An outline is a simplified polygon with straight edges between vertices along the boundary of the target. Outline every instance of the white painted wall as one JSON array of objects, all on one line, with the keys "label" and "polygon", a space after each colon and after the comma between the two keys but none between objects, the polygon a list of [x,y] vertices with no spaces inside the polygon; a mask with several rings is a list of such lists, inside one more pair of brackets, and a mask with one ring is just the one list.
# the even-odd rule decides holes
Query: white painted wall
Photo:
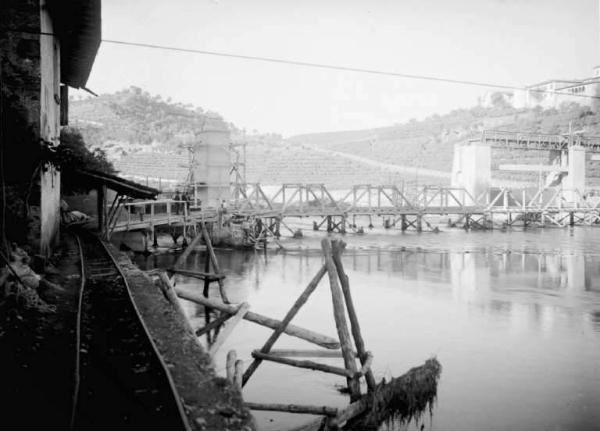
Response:
[{"label": "white painted wall", "polygon": [[586,173],[586,152],[585,148],[577,146],[571,146],[568,151],[568,173],[563,182],[563,189],[570,191],[564,194],[564,198],[568,201],[574,202],[579,199],[579,195],[573,191],[578,190],[579,194],[583,195],[585,191]]},{"label": "white painted wall", "polygon": [[[60,48],[58,38],[46,35],[40,35],[40,68],[41,72],[40,117],[40,138],[55,145],[60,145],[60,106],[58,102],[60,93]],[[60,223],[60,173],[52,166],[48,164],[41,169],[40,176],[41,197],[40,202],[40,253],[47,256],[58,239]],[[53,33],[52,21],[46,7],[47,0],[40,0],[40,7],[41,33]]]},{"label": "white painted wall", "polygon": [[198,197],[202,202],[202,207],[217,207],[222,200],[228,201],[231,197],[230,186],[231,155],[229,149],[230,133],[225,127],[221,128],[216,127],[210,130],[206,130],[199,135],[199,141],[196,145],[196,161],[197,165],[194,175],[196,183],[204,183],[207,185],[198,188]]},{"label": "white painted wall", "polygon": [[[452,177],[452,187],[463,187],[473,198],[477,199],[483,192],[488,191],[491,185],[491,149],[490,144],[476,143],[455,144]],[[475,203],[467,199],[465,203],[469,206]]]}]

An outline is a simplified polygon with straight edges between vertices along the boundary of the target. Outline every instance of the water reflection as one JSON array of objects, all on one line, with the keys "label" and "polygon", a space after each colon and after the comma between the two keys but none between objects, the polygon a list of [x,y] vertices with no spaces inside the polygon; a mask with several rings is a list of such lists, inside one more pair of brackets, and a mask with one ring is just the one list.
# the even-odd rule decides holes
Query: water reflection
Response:
[{"label": "water reflection", "polygon": [[[542,327],[546,328],[555,320],[553,316],[559,309],[562,314],[571,315],[585,309],[591,326],[596,332],[600,324],[600,310],[596,310],[600,288],[600,266],[598,257],[578,254],[503,252],[458,252],[411,250],[392,251],[379,249],[371,250],[350,250],[345,251],[344,260],[349,270],[366,275],[381,273],[395,279],[401,279],[403,285],[410,283],[413,288],[421,286],[427,290],[427,295],[448,296],[458,303],[476,305],[482,310],[504,316],[526,313]],[[267,251],[243,252],[231,250],[218,251],[220,263],[231,281],[230,285],[244,281],[244,285],[255,290],[261,290],[261,280],[271,271],[279,272],[282,285],[304,279],[311,266],[311,262],[320,260],[320,252],[314,248],[292,252],[279,252]],[[176,257],[172,255],[154,255],[146,258],[138,257],[138,263],[145,268],[170,266]],[[191,269],[204,268],[205,254],[200,252],[190,256],[185,266]],[[204,308],[186,304],[191,316],[198,318],[205,316]],[[236,302],[249,300],[251,294],[243,289],[235,289]],[[175,277],[180,282],[196,282],[180,275]],[[401,284],[389,283],[400,288]]]},{"label": "water reflection", "polygon": [[[400,277],[406,280],[416,280],[451,284],[456,289],[471,291],[484,291],[494,289],[530,288],[544,290],[564,291],[569,293],[600,291],[600,267],[598,258],[571,254],[541,254],[510,252],[500,253],[444,252],[374,250],[372,251],[346,250],[344,257],[346,263],[353,271],[369,274],[379,272]],[[220,250],[218,258],[228,274],[247,277],[253,281],[254,288],[259,289],[261,279],[269,270],[270,265],[286,268],[281,280],[286,281],[286,274],[296,281],[310,267],[310,261],[320,257],[320,252],[313,250],[304,250],[291,253],[281,252],[242,252],[231,250]],[[201,252],[191,257],[186,265],[196,268],[201,267],[205,255]],[[155,255],[152,263],[145,261],[144,266],[155,266],[160,265]]]}]

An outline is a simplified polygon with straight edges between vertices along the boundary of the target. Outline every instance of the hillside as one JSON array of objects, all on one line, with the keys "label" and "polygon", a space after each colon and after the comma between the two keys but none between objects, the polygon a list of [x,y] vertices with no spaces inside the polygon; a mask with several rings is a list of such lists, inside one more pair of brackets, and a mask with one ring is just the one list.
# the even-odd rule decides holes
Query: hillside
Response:
[{"label": "hillside", "polygon": [[132,87],[112,94],[104,94],[99,97],[70,101],[70,125],[80,130],[88,146],[102,148],[107,152],[110,158],[114,160],[131,153],[153,151],[171,153],[179,153],[184,151],[183,145],[187,136],[201,130],[206,126],[235,128],[224,123],[219,115],[188,105],[173,103],[158,96],[153,96],[137,87]]},{"label": "hillside", "polygon": [[[301,135],[290,137],[288,142],[348,153],[383,162],[451,172],[454,144],[479,137],[482,131],[488,129],[541,133],[568,133],[570,123],[573,130],[583,130],[586,135],[600,135],[600,115],[592,112],[589,108],[572,104],[563,106],[560,110],[544,110],[538,109],[518,110],[508,106],[489,108],[476,107],[468,110],[457,110],[443,116],[435,115],[422,121],[414,121],[391,127],[363,130]],[[549,163],[552,155],[544,151],[510,151],[493,149],[493,170],[500,164],[509,163]],[[535,174],[524,174],[494,171],[493,176],[500,180],[532,181]],[[591,177],[600,177],[600,172],[596,163],[590,162],[589,166]],[[593,184],[599,183],[597,178],[590,178]]]},{"label": "hillside", "polygon": [[[117,168],[141,179],[155,174],[161,178],[180,181],[185,176],[186,138],[205,127],[227,127],[232,133],[231,140],[247,142],[247,181],[274,185],[284,183],[324,183],[334,187],[352,184],[449,184],[454,144],[479,137],[482,130],[493,129],[547,133],[567,133],[570,123],[573,130],[583,130],[586,135],[600,135],[600,116],[588,108],[573,104],[550,110],[535,109],[518,110],[506,105],[456,110],[444,115],[435,115],[423,120],[374,129],[298,135],[284,140],[276,134],[250,135],[223,120],[219,115],[152,96],[138,88],[132,87],[117,93],[71,102],[71,125],[81,130],[88,146],[104,149]],[[549,163],[554,155],[541,151],[510,151],[493,149],[493,168],[505,163]],[[492,174],[497,181],[537,181],[537,174],[496,171]],[[590,185],[600,185],[600,167],[598,162],[589,161]],[[165,153],[179,156],[164,157]]]}]

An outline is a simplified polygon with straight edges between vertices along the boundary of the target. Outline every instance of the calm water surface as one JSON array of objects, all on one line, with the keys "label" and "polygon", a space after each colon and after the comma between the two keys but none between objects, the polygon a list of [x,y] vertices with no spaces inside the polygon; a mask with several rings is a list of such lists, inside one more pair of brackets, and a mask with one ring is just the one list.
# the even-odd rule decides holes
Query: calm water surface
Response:
[{"label": "calm water surface", "polygon": [[[374,371],[377,377],[398,376],[434,355],[444,366],[432,418],[424,417],[425,430],[600,430],[600,229],[579,228],[500,232],[451,232],[415,234],[372,230],[363,236],[347,235],[348,248],[343,257],[367,347],[375,354]],[[318,233],[299,241],[284,240],[286,251],[250,252],[219,250],[220,264],[227,275],[226,286],[233,302],[249,301],[251,310],[281,319],[322,264]],[[243,390],[246,401],[345,406],[349,400],[335,389],[346,382],[341,377],[264,362]],[[326,334],[336,336],[328,283],[325,279],[292,323]],[[262,346],[271,331],[244,320],[229,338],[214,361],[218,372],[224,374],[225,354],[233,348],[248,365],[251,351]],[[257,422],[263,430],[283,429],[309,421],[311,416],[256,412]],[[283,335],[275,348],[313,348],[307,342]],[[137,262],[144,267],[168,265],[175,256],[161,255]],[[184,305],[195,325],[202,326],[204,309],[188,302]],[[187,266],[202,270],[203,254],[192,255]],[[196,280],[180,277],[179,284],[199,285]],[[330,364],[341,364],[341,359],[321,359]],[[420,429],[414,423],[408,429]]]}]

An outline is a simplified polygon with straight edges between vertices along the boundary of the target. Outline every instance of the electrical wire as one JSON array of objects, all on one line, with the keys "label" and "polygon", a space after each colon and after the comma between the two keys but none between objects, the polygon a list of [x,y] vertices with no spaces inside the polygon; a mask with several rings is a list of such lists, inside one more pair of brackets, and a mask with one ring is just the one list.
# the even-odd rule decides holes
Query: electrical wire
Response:
[{"label": "electrical wire", "polygon": [[[397,77],[406,79],[430,81],[445,83],[480,87],[504,90],[512,90],[525,91],[542,94],[550,94],[562,96],[596,99],[600,99],[600,96],[571,93],[552,90],[536,89],[532,88],[467,80],[398,72],[381,70],[359,67],[345,66],[271,57],[239,54],[217,51],[205,50],[139,42],[126,41],[113,39],[101,39],[102,43],[117,45],[162,50],[174,52],[189,53],[202,55],[253,61],[273,63],[312,68],[369,74],[373,75]],[[32,34],[56,36],[56,34],[44,32],[36,32]],[[19,31],[23,33],[31,33],[33,32]],[[584,85],[582,82],[577,85]]]},{"label": "electrical wire", "polygon": [[237,54],[221,52],[152,44],[145,43],[124,41],[109,39],[102,39],[102,42],[111,44],[146,48],[188,53],[256,61],[324,69],[339,71],[345,71],[377,75],[397,77],[407,79],[433,81],[454,84],[466,85],[509,90],[518,90],[569,96],[588,98],[596,98],[600,99],[600,96],[584,95],[572,93],[567,93],[551,90],[531,89],[531,88],[481,82],[475,81],[405,73],[347,66],[342,66],[327,64],[259,56]]}]

